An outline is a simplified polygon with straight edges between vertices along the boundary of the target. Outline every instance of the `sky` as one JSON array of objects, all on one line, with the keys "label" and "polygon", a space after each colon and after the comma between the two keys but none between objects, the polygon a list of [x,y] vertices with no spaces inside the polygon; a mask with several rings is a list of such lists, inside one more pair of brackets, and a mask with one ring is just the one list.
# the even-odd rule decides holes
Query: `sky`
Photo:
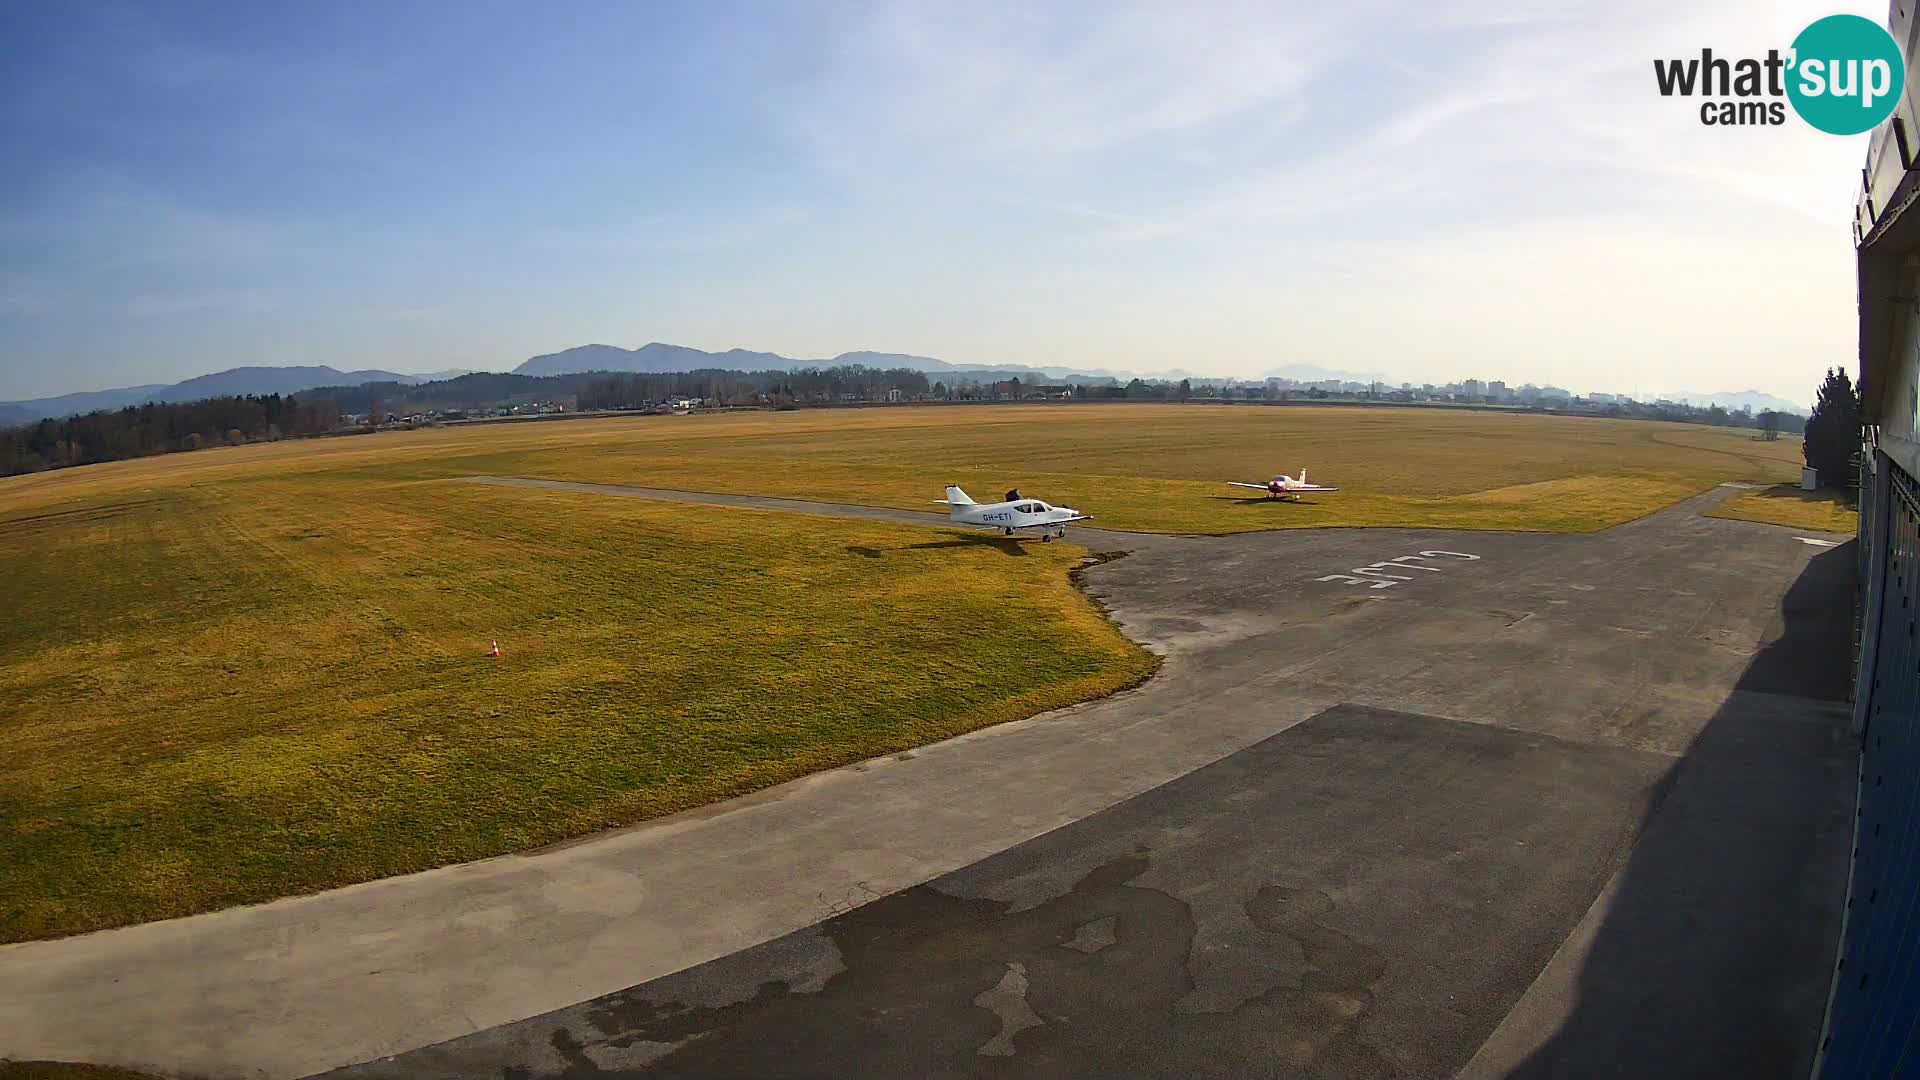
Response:
[{"label": "sky", "polygon": [[1852,366],[1856,331],[1850,220],[1868,137],[1823,135],[1791,115],[1784,127],[1706,128],[1693,101],[1658,96],[1654,58],[1763,55],[1818,17],[1847,9],[1884,22],[1885,8],[1751,2],[1078,4],[906,3],[101,3],[0,4],[0,401],[175,380],[243,364],[506,371],[528,357],[594,341],[634,348],[650,341],[818,358],[868,348],[955,361],[1255,375],[1299,363],[1436,384],[1470,377],[1652,395],[1754,389],[1809,402],[1827,365]]}]

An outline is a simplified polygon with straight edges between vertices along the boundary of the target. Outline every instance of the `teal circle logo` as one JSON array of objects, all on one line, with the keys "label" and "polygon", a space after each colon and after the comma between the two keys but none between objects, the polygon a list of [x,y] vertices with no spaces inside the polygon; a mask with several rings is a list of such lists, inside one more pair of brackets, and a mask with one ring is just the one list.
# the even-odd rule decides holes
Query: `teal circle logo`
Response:
[{"label": "teal circle logo", "polygon": [[1871,20],[1855,15],[1834,15],[1817,20],[1804,29],[1793,42],[1787,90],[1791,104],[1802,119],[1819,130],[1836,135],[1851,135],[1871,131],[1892,113],[1904,89],[1905,69],[1900,49],[1886,29]]}]

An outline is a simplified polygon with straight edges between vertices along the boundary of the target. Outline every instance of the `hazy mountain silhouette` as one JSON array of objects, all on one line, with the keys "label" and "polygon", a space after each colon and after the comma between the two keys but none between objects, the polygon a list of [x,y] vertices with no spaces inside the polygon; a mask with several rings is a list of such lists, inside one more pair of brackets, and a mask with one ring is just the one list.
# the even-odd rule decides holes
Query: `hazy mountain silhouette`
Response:
[{"label": "hazy mountain silhouette", "polygon": [[413,385],[466,373],[458,370],[421,375],[408,375],[373,369],[344,372],[329,366],[272,367],[249,366],[203,375],[173,384],[156,384],[79,393],[13,402],[0,402],[0,424],[15,425],[149,402],[184,402],[231,395],[290,394],[321,387],[390,381]]},{"label": "hazy mountain silhouette", "polygon": [[723,352],[710,352],[690,347],[654,342],[633,350],[602,344],[589,344],[531,358],[514,369],[514,373],[528,375],[572,374],[595,371],[658,373],[705,369],[774,370],[856,364],[878,368],[906,368],[926,372],[992,372],[1006,375],[1060,377],[1072,372],[1105,376],[1113,372],[1084,372],[1070,367],[1042,368],[1012,364],[956,364],[926,356],[868,351],[847,352],[831,358],[797,359],[773,353],[736,349]]},{"label": "hazy mountain silhouette", "polygon": [[1662,396],[1668,397],[1672,400],[1699,406],[1717,404],[1728,410],[1749,409],[1755,414],[1768,410],[1810,415],[1810,406],[1754,390],[1735,392],[1720,392],[1707,394],[1688,392]]},{"label": "hazy mountain silhouette", "polygon": [[[681,372],[703,369],[774,370],[856,364],[873,368],[909,368],[935,376],[985,382],[1018,377],[1023,383],[1050,382],[1102,383],[1127,380],[1136,373],[1068,367],[1037,367],[1015,364],[957,364],[927,356],[862,350],[823,359],[796,359],[773,353],[739,349],[715,352],[654,341],[634,350],[596,343],[529,358],[513,370],[517,375],[548,376],[600,371],[650,373]],[[411,386],[474,374],[469,368],[410,375],[375,369],[344,371],[328,366],[246,366],[196,377],[173,384],[154,384],[0,403],[0,425],[12,425],[153,401],[189,401],[229,395],[292,394],[317,388],[395,382]],[[1685,393],[1665,396],[1696,405],[1718,404],[1728,409],[1777,410],[1806,415],[1808,407],[1756,390],[1707,394]],[[1379,373],[1341,371],[1302,362],[1271,369],[1266,375],[1304,382],[1394,382]],[[1189,371],[1139,372],[1146,378],[1209,378]]]}]

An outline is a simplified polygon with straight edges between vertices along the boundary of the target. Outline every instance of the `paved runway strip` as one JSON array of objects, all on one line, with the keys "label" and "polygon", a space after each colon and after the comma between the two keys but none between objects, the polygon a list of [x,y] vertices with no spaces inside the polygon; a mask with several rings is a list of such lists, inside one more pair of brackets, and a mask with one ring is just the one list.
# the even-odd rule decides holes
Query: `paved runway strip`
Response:
[{"label": "paved runway strip", "polygon": [[1070,1076],[1443,1075],[1459,1067],[1528,984],[1621,860],[1668,757],[1355,706],[1339,706],[1208,767],[972,866],[770,943],[618,994],[335,1076],[343,1080],[576,1075],[637,1069],[678,1076]]}]

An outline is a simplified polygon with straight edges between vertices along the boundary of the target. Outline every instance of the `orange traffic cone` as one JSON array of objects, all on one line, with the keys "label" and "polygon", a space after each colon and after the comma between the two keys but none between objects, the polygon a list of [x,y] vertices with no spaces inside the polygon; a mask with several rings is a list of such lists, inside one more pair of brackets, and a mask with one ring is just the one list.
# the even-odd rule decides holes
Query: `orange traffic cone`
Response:
[{"label": "orange traffic cone", "polygon": [[491,641],[491,647],[488,656],[492,658],[501,658],[503,655],[496,639]]}]

